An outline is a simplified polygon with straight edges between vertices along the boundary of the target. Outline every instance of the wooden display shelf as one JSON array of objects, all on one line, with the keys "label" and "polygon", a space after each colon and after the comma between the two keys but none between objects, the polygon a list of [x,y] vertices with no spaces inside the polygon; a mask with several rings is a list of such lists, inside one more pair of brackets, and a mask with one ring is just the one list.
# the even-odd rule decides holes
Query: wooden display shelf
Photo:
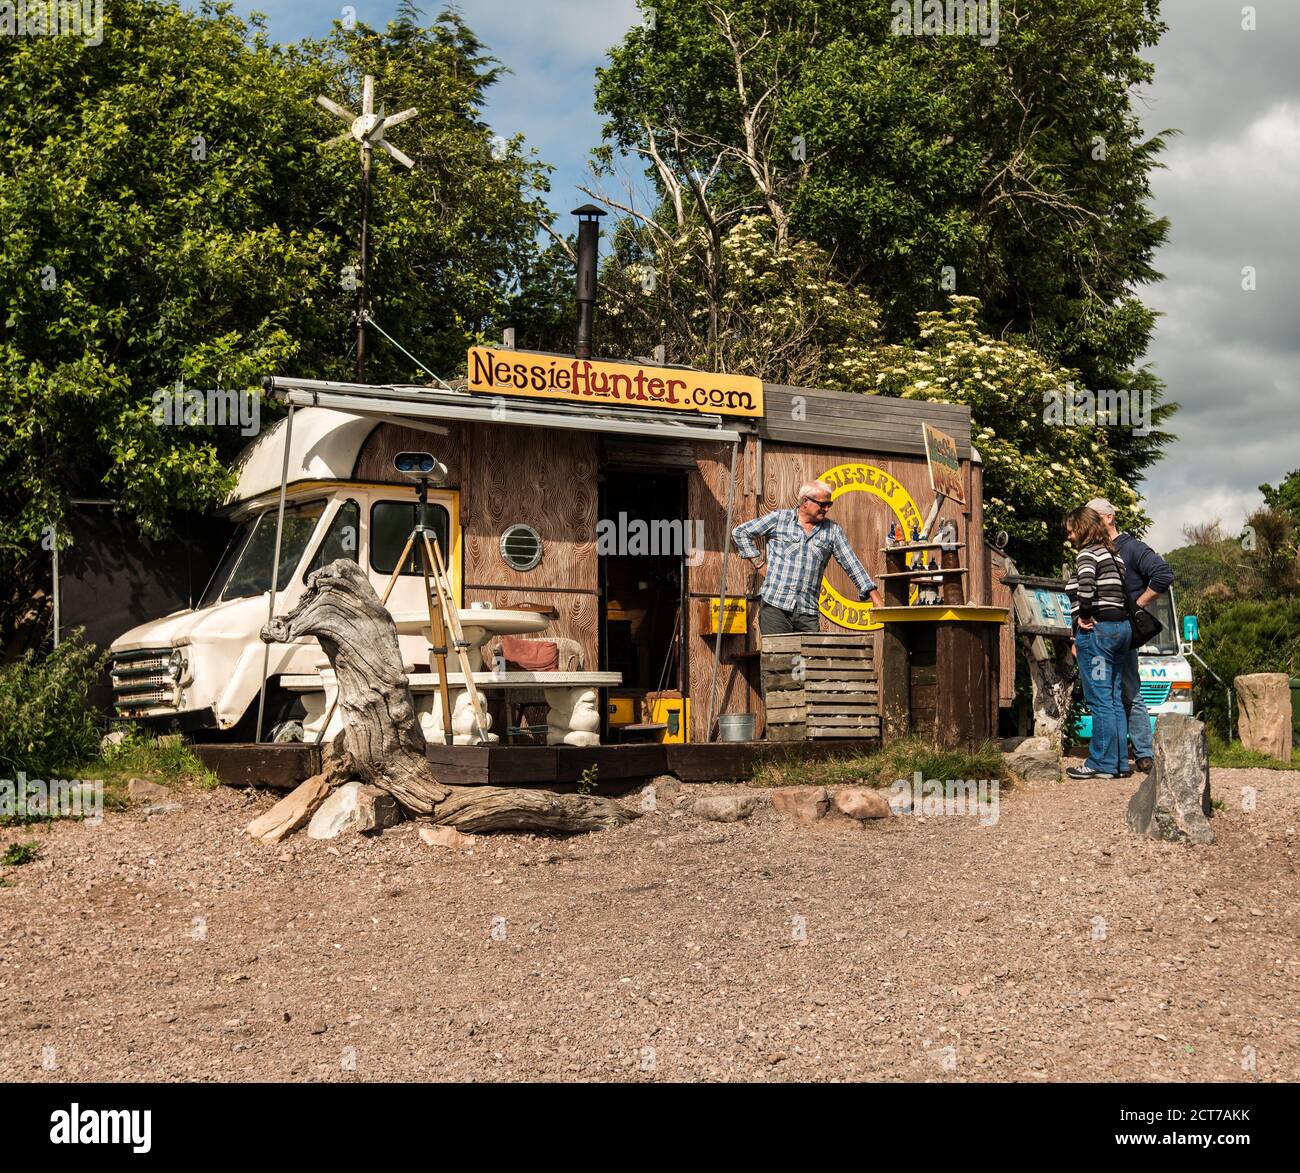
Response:
[{"label": "wooden display shelf", "polygon": [[882,547],[880,551],[887,554],[895,551],[908,552],[927,549],[956,550],[967,548],[965,543],[915,542]]}]

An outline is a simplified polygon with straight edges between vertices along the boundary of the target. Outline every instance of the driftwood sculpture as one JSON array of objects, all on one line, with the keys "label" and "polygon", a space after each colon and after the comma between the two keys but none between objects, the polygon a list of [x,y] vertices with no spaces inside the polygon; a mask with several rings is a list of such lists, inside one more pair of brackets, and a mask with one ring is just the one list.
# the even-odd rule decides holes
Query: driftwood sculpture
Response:
[{"label": "driftwood sculpture", "polygon": [[472,832],[509,831],[578,832],[615,827],[633,819],[636,814],[603,797],[486,786],[455,786],[439,783],[425,755],[425,740],[402,664],[395,624],[373,589],[365,572],[350,560],[339,559],[311,575],[303,597],[293,611],[268,623],[260,632],[263,642],[285,643],[304,636],[316,636],[336,673],[343,729],[324,753],[323,776],[329,787],[354,779],[389,792],[407,813]]}]

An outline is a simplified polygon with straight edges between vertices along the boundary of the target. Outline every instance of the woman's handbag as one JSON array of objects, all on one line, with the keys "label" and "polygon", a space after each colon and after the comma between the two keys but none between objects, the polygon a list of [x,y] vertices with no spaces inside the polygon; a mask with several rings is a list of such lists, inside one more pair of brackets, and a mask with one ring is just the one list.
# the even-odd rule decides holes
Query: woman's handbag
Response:
[{"label": "woman's handbag", "polygon": [[1139,648],[1151,642],[1163,629],[1162,623],[1151,613],[1144,608],[1139,606],[1130,597],[1126,588],[1124,594],[1125,604],[1132,633],[1130,650]]}]

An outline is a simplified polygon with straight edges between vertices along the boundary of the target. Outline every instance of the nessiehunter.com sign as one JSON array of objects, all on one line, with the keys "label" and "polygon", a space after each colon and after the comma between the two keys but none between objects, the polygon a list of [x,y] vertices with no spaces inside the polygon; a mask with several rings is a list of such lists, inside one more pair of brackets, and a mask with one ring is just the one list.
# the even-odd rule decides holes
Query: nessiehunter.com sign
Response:
[{"label": "nessiehunter.com sign", "polygon": [[506,396],[520,396],[615,407],[642,407],[750,417],[763,416],[763,381],[754,377],[624,363],[601,362],[556,355],[475,347],[468,354],[468,390]]}]

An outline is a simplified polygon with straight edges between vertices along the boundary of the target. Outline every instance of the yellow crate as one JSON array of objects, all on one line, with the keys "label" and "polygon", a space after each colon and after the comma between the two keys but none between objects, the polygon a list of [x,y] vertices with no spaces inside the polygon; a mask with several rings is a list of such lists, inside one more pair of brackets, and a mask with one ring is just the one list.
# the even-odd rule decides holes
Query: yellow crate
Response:
[{"label": "yellow crate", "polygon": [[659,734],[657,740],[662,743],[679,744],[689,740],[689,725],[690,703],[689,698],[660,696],[649,698],[649,718],[651,722],[664,724],[668,727]]},{"label": "yellow crate", "polygon": [[608,698],[607,710],[609,725],[616,726],[636,723],[640,720],[639,713],[639,695],[623,695],[611,694]]}]

